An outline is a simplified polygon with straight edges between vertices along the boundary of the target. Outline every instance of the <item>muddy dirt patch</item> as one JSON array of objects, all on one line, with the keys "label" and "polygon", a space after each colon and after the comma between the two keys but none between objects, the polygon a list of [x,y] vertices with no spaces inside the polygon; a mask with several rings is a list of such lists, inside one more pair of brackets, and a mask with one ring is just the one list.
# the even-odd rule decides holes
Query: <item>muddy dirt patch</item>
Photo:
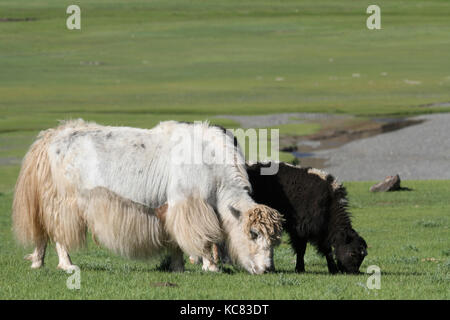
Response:
[{"label": "muddy dirt patch", "polygon": [[20,158],[12,157],[3,157],[1,158],[0,159],[0,166],[5,165],[19,165],[21,163],[21,159]]},{"label": "muddy dirt patch", "polygon": [[23,22],[36,21],[37,19],[38,18],[30,17],[23,18],[19,18],[3,17],[5,18],[0,18],[0,22]]}]

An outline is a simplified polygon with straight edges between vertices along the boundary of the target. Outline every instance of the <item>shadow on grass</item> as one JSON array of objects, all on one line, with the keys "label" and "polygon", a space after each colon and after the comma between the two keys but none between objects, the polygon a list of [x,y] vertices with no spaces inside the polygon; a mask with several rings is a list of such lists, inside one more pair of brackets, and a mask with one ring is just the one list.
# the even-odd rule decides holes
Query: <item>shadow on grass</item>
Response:
[{"label": "shadow on grass", "polygon": [[112,266],[108,265],[97,264],[91,263],[78,263],[80,264],[76,264],[80,267],[80,270],[89,271],[105,271],[110,272],[118,268],[113,268]]},{"label": "shadow on grass", "polygon": [[285,274],[306,275],[310,274],[321,275],[333,275],[327,271],[310,271],[306,270],[305,272],[299,273],[294,270],[274,270],[276,271],[272,271],[269,273],[267,274]]},{"label": "shadow on grass", "polygon": [[128,273],[129,272],[141,272],[148,273],[150,272],[161,271],[151,265],[147,266],[137,266],[127,264],[118,266],[116,265],[98,263],[86,262],[84,263],[80,263],[78,264],[81,270],[89,271],[112,272],[117,273],[124,272]]},{"label": "shadow on grass", "polygon": [[227,267],[223,266],[221,268],[221,272],[227,274],[232,275],[237,273],[238,272],[231,267]]},{"label": "shadow on grass", "polygon": [[[156,272],[162,272],[173,273],[168,268],[168,266],[164,263],[155,267],[153,266],[144,267],[140,266],[132,266],[128,265],[120,267],[114,267],[110,265],[106,265],[93,263],[80,263],[79,265],[81,270],[90,271],[113,272],[119,272],[123,271],[132,272],[143,272],[147,273]],[[298,274],[295,270],[288,270],[280,269],[282,270],[277,270],[266,273],[265,275],[274,275],[281,274],[302,276],[303,275],[341,276],[347,276],[351,277],[356,276],[370,276],[370,274],[363,272],[352,274],[342,273],[332,274],[327,271],[306,271]],[[412,271],[414,272],[400,271],[381,271],[382,276],[388,275],[389,276],[418,276],[418,277],[426,275],[428,273]],[[243,270],[238,270],[234,267],[222,266],[219,274],[235,275],[243,272]],[[212,272],[203,271],[201,273],[209,274]]]},{"label": "shadow on grass", "polygon": [[[306,270],[305,272],[299,273],[298,273],[294,270],[277,270],[269,273],[270,274],[287,274],[294,275],[292,274],[301,275],[321,275],[340,276],[338,275],[345,276],[362,276],[360,275],[370,276],[371,274],[359,271],[361,272],[353,274],[347,273],[342,273],[332,274],[327,271],[310,271]],[[426,273],[420,272],[404,272],[400,271],[386,272],[381,271],[381,275],[385,275],[408,276],[422,276],[426,275]]]},{"label": "shadow on grass", "polygon": [[394,191],[414,191],[414,189],[406,187],[401,187],[397,190]]},{"label": "shadow on grass", "polygon": [[423,276],[427,274],[428,273],[420,272],[404,272],[398,271],[400,272],[395,271],[391,272],[385,272],[381,271],[381,276],[386,275],[403,276]]}]

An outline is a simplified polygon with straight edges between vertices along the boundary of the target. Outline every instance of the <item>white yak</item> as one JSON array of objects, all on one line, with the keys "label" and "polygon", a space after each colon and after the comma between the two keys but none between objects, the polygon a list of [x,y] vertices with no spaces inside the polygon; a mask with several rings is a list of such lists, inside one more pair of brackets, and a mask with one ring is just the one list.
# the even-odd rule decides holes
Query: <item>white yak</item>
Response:
[{"label": "white yak", "polygon": [[[64,122],[56,128],[41,132],[25,156],[16,186],[13,204],[13,226],[17,237],[22,243],[34,245],[35,251],[26,258],[32,261],[32,269],[43,265],[47,241],[55,241],[59,259],[58,267],[65,270],[73,268],[68,251],[84,245],[88,228],[95,239],[106,247],[121,255],[131,258],[147,258],[169,250],[171,254],[170,270],[184,271],[183,253],[204,258],[206,270],[216,271],[217,267],[212,261],[211,250],[212,244],[225,241],[230,257],[251,273],[260,274],[271,268],[273,245],[280,239],[282,218],[277,211],[266,206],[256,204],[249,195],[251,188],[246,171],[244,158],[240,149],[235,145],[233,136],[216,127],[203,123],[188,124],[171,121],[163,122],[151,129],[103,126],[81,120]],[[164,214],[159,216],[157,208],[165,205]]]}]

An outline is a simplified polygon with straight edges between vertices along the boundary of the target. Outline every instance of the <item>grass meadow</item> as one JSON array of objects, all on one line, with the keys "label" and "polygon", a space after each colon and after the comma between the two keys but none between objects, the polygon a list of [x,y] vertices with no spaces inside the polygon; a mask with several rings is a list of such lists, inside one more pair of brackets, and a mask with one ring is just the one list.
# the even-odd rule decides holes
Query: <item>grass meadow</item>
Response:
[{"label": "grass meadow", "polygon": [[[29,262],[21,258],[32,249],[24,249],[16,245],[11,230],[10,212],[12,191],[0,194],[0,227],[2,231],[0,241],[0,298],[5,299],[449,299],[450,263],[449,235],[450,181],[407,181],[403,185],[414,190],[379,194],[369,193],[370,182],[354,182],[345,184],[349,191],[354,227],[368,242],[368,254],[361,267],[361,275],[329,275],[325,259],[319,256],[310,245],[305,257],[306,274],[294,274],[295,258],[285,236],[282,243],[275,251],[276,273],[254,276],[239,268],[226,265],[222,274],[203,272],[199,266],[186,263],[187,271],[181,274],[158,271],[159,261],[131,261],[117,256],[99,247],[90,240],[87,248],[72,254],[72,261],[81,268],[81,290],[68,290],[65,283],[70,275],[56,268],[57,256],[53,245],[49,247],[45,266],[38,270],[31,270]],[[381,289],[369,290],[365,288],[369,275],[365,273],[369,265],[378,265],[381,270]],[[173,283],[174,287],[157,286],[164,282]]]},{"label": "grass meadow", "polygon": [[[450,97],[450,2],[445,0],[381,0],[377,2],[382,11],[382,30],[369,31],[366,27],[366,9],[371,1],[325,1],[213,0],[204,1],[82,0],[76,2],[81,8],[81,30],[68,31],[66,27],[66,8],[74,1],[62,0],[1,0],[0,5],[0,299],[450,299],[450,248],[449,243],[450,181],[404,181],[403,186],[413,190],[383,194],[371,194],[368,190],[372,182],[344,182],[349,192],[354,226],[368,242],[369,254],[360,269],[363,273],[370,264],[381,267],[381,290],[369,290],[364,287],[369,275],[328,275],[325,261],[309,246],[306,256],[306,274],[293,274],[295,259],[286,240],[275,251],[276,273],[252,277],[241,269],[229,266],[220,274],[204,273],[199,266],[187,265],[187,272],[180,274],[157,271],[158,261],[129,261],[98,247],[91,240],[86,249],[72,254],[73,262],[81,267],[81,290],[66,289],[67,273],[56,269],[57,257],[53,246],[49,247],[45,268],[32,271],[22,257],[31,251],[17,246],[11,231],[11,200],[21,160],[39,130],[55,126],[58,120],[80,118],[110,125],[125,125],[149,128],[164,120],[206,120],[232,129],[239,124],[221,116],[229,114],[251,115],[287,112],[316,112],[350,114],[363,118],[404,116],[433,112],[448,112]],[[316,123],[281,125],[280,134],[308,135],[320,129]],[[173,287],[157,286],[162,282],[175,283]],[[293,160],[289,154],[282,154],[281,160]]]}]

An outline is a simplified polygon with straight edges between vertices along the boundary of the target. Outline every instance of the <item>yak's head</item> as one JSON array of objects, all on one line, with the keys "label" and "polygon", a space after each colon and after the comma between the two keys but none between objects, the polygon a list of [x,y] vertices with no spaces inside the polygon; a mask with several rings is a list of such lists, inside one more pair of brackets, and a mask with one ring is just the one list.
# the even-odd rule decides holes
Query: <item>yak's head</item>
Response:
[{"label": "yak's head", "polygon": [[280,243],[283,219],[279,212],[269,207],[262,205],[257,205],[241,215],[239,219],[240,221],[238,229],[240,229],[239,234],[234,233],[235,237],[230,242],[232,247],[229,253],[231,254],[233,260],[237,260],[247,271],[253,274],[261,274],[274,269],[273,258],[273,247]]},{"label": "yak's head", "polygon": [[343,232],[338,238],[338,240],[335,244],[335,249],[334,251],[337,262],[337,266],[340,272],[347,273],[358,273],[363,260],[367,254],[367,245],[365,241],[355,230],[352,229],[347,232]]}]

